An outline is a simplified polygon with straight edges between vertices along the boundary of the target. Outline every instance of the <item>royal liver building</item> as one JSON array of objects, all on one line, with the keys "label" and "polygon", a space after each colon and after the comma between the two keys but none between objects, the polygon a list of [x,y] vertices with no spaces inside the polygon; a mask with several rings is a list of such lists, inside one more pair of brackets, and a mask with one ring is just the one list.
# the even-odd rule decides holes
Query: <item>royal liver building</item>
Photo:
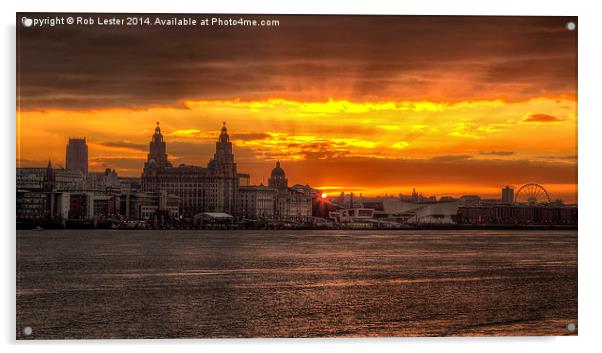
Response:
[{"label": "royal liver building", "polygon": [[148,157],[144,167],[141,179],[143,191],[173,194],[180,197],[181,215],[185,217],[190,218],[202,212],[222,212],[238,216],[239,211],[238,204],[239,176],[232,151],[232,145],[224,122],[219,139],[216,143],[216,152],[206,168],[182,164],[174,168],[169,161],[165,143],[158,122],[150,144]]}]

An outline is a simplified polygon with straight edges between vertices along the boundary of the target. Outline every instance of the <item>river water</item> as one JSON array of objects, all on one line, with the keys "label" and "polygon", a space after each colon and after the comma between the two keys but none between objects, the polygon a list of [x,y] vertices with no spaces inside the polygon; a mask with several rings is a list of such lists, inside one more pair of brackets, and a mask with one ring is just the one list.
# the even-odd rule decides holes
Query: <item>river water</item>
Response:
[{"label": "river water", "polygon": [[[556,335],[577,334],[566,329],[568,323],[577,324],[577,231],[192,231],[46,230],[17,232],[17,338],[51,339],[74,338],[186,338],[420,336],[476,335]],[[33,328],[30,337],[22,333],[25,326]]]}]

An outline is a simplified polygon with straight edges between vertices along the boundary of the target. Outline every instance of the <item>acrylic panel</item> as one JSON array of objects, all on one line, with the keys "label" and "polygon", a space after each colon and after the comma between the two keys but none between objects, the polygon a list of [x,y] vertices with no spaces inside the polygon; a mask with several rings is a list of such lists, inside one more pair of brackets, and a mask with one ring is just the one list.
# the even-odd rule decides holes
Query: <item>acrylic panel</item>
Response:
[{"label": "acrylic panel", "polygon": [[577,17],[166,14],[78,13],[17,13],[16,339],[476,336],[552,336],[577,334]]}]

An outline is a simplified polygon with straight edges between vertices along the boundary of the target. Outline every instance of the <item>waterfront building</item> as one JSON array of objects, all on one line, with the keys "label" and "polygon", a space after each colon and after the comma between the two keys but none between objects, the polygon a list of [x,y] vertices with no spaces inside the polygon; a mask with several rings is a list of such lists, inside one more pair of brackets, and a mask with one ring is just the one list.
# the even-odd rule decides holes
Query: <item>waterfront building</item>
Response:
[{"label": "waterfront building", "polygon": [[165,142],[158,123],[149,146],[149,152],[141,178],[141,187],[144,192],[164,192],[178,196],[180,200],[181,215],[187,218],[191,218],[202,212],[222,212],[235,215],[239,215],[238,204],[238,192],[241,175],[237,173],[237,169],[233,154],[231,142],[224,122],[216,147],[214,156],[209,162],[206,168],[182,164],[177,167],[173,167],[167,155]]},{"label": "waterfront building", "polygon": [[[373,217],[381,222],[380,227],[388,223],[392,225],[396,223],[398,226],[402,224],[452,224],[457,213],[458,207],[464,202],[459,200],[453,201],[413,202],[413,200],[403,201],[398,198],[378,198],[363,202],[363,208],[373,210]],[[342,214],[339,210],[338,214]]]},{"label": "waterfront building", "polygon": [[514,188],[513,188],[510,186],[505,186],[502,190],[501,199],[502,203],[507,204],[512,204],[514,201]]},{"label": "waterfront building", "polygon": [[126,177],[118,177],[119,187],[121,193],[132,193],[140,191],[141,185],[140,178]]},{"label": "waterfront building", "polygon": [[79,171],[83,174],[88,174],[88,148],[85,136],[83,139],[75,138],[69,138],[69,141],[66,147],[66,169],[71,170],[75,170]]},{"label": "waterfront building", "polygon": [[84,220],[88,219],[91,212],[91,201],[89,195],[85,193],[76,193],[72,194],[67,194],[68,200],[68,206],[67,219],[80,220]]},{"label": "waterfront building", "polygon": [[[47,177],[48,168],[16,168],[16,183],[17,189],[30,190],[42,190]],[[57,169],[52,167],[54,189],[57,191],[79,191],[84,189],[84,178],[80,170]]]},{"label": "waterfront building", "polygon": [[276,220],[296,222],[304,222],[309,221],[312,215],[312,198],[306,192],[288,187],[288,180],[278,160],[274,169],[272,170],[270,179],[268,181],[268,186],[276,191],[274,206],[274,217]]},{"label": "waterfront building", "polygon": [[460,202],[461,200],[462,205],[467,206],[479,206],[481,202],[481,200],[480,196],[476,195],[464,195],[460,197]]},{"label": "waterfront building", "polygon": [[84,177],[85,181],[85,190],[92,191],[106,191],[110,189],[115,189],[119,190],[121,185],[117,172],[114,169],[106,168],[104,172],[98,173],[89,173]]},{"label": "waterfront building", "polygon": [[276,190],[262,184],[257,186],[240,186],[239,191],[239,197],[240,201],[239,203],[241,216],[248,219],[272,219],[274,216],[274,210]]},{"label": "waterfront building", "polygon": [[29,190],[46,190],[50,189],[59,192],[89,192],[94,191],[103,193],[111,189],[118,191],[121,189],[121,182],[115,170],[107,168],[104,172],[98,173],[93,172],[84,174],[79,170],[61,169],[53,168],[49,161],[49,165],[45,168],[17,168],[16,173],[16,184],[18,189]]},{"label": "waterfront building", "polygon": [[17,220],[41,220],[49,218],[49,204],[48,206],[49,199],[46,193],[39,191],[17,190],[16,201],[16,216]]},{"label": "waterfront building", "polygon": [[308,184],[304,185],[300,184],[296,184],[291,187],[291,189],[292,189],[300,192],[313,199],[320,198],[322,193],[320,190],[313,188]]},{"label": "waterfront building", "polygon": [[126,219],[149,220],[160,218],[167,219],[178,219],[180,199],[176,196],[163,193],[124,193],[119,195],[103,194],[91,192],[71,192],[39,191],[17,190],[17,221],[25,222],[30,221],[58,221],[69,220],[86,221],[107,219],[120,215]]},{"label": "waterfront building", "polygon": [[63,193],[63,195],[68,202],[65,219],[72,220],[82,220],[107,219],[116,214],[115,204],[115,200],[114,196],[104,194],[99,194],[91,192],[74,192],[72,193]]},{"label": "waterfront building", "polygon": [[577,225],[578,221],[578,212],[577,207],[567,206],[526,205],[498,205],[496,206],[474,207],[459,207],[457,218],[458,223],[463,224],[497,225]]},{"label": "waterfront building", "polygon": [[17,190],[16,197],[16,216],[17,222],[24,222],[63,219],[68,219],[69,203],[69,193],[49,191],[36,190]]},{"label": "waterfront building", "polygon": [[120,215],[127,219],[140,220],[150,220],[157,219],[161,217],[165,219],[178,219],[180,215],[180,199],[177,195],[168,194],[164,192],[159,193],[151,192],[138,192],[136,193],[124,193],[119,196],[119,209]]}]

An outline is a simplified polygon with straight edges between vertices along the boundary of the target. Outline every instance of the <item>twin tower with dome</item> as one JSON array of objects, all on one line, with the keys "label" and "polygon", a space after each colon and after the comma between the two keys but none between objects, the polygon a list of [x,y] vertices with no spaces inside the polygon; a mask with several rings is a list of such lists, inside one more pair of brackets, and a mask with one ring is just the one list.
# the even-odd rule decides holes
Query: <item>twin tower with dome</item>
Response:
[{"label": "twin tower with dome", "polygon": [[166,140],[165,142],[158,121],[149,145],[149,151],[141,178],[142,190],[167,195],[176,195],[179,199],[180,215],[187,219],[206,212],[226,213],[240,218],[257,219],[267,219],[284,221],[303,222],[310,219],[312,212],[312,202],[311,189],[307,187],[289,187],[285,173],[278,160],[268,181],[268,186],[259,185],[255,186],[247,185],[248,174],[237,173],[237,166],[234,160],[233,147],[224,121],[216,146],[214,155],[205,167],[182,164],[174,168],[168,157]]}]

